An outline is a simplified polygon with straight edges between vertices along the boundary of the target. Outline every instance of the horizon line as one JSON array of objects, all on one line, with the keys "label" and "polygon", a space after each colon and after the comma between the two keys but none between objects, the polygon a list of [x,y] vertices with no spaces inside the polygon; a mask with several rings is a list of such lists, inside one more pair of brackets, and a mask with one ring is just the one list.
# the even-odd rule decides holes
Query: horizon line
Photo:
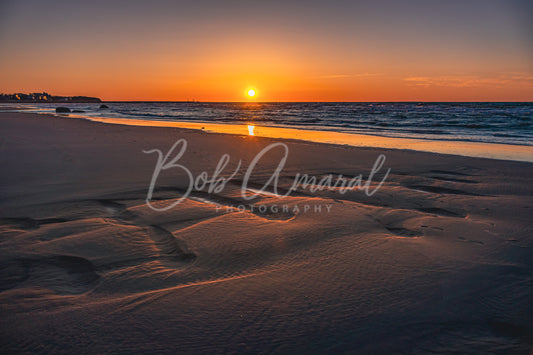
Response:
[{"label": "horizon line", "polygon": [[415,103],[419,102],[426,103],[533,103],[533,99],[528,101],[518,100],[466,100],[465,101],[459,100],[441,100],[443,101],[435,100],[428,101],[420,100],[381,100],[358,101],[318,101],[314,100],[306,101],[201,101],[197,100],[193,101],[181,100],[103,100],[100,102],[108,102],[106,103],[115,102],[128,103],[143,102],[166,103]]}]

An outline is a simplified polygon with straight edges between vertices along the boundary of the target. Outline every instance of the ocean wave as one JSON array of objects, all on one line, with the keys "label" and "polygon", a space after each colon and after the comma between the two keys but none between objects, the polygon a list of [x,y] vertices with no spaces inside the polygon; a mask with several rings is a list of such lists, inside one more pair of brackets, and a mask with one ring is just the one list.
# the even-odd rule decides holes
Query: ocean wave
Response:
[{"label": "ocean wave", "polygon": [[[436,139],[451,139],[512,144],[532,144],[533,140],[533,103],[478,103],[429,102],[339,103],[233,103],[145,102],[105,102],[109,109],[104,111],[98,110],[98,105],[80,104],[70,104],[71,109],[81,109],[85,111],[84,116],[171,121],[218,122],[241,124],[251,122],[258,125],[304,127],[308,129],[363,132],[370,134],[404,137]],[[40,104],[38,105],[21,105],[20,111],[53,112],[56,104]]]}]

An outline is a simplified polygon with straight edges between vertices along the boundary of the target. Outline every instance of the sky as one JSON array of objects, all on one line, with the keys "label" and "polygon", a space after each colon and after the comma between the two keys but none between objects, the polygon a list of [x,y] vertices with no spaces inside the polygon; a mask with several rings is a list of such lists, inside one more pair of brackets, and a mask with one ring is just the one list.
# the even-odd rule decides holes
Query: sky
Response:
[{"label": "sky", "polygon": [[[118,1],[0,0],[0,92],[47,92],[57,95],[77,95],[96,96],[108,101],[181,101],[185,100],[218,101],[533,101],[533,1],[504,0],[390,1],[230,1]],[[252,88],[258,94],[252,99],[245,94]]]}]

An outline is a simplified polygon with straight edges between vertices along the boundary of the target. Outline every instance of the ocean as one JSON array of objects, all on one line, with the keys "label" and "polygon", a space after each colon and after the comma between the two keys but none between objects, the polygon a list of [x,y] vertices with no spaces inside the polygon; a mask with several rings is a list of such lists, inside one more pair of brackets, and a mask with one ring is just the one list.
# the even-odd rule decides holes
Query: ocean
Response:
[{"label": "ocean", "polygon": [[524,145],[533,145],[533,103],[489,102],[410,102],[326,103],[322,102],[288,103],[220,103],[188,102],[105,102],[109,109],[99,109],[100,104],[95,103],[49,104],[44,103],[32,104],[16,104],[18,108],[27,112],[54,113],[57,106],[66,106],[74,110],[85,111],[77,114],[89,117],[98,117],[121,118],[136,120],[147,120],[197,122],[235,124],[246,124],[314,130],[364,134],[391,137],[454,141],[462,141]]}]

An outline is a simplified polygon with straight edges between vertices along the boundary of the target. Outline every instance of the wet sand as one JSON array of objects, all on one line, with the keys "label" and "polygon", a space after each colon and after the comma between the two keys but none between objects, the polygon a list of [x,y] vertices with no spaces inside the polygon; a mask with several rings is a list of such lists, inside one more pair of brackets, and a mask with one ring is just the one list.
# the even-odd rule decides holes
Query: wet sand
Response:
[{"label": "wet sand", "polygon": [[[393,149],[344,146],[174,128],[113,125],[71,118],[17,113],[0,113],[0,261],[1,343],[6,352],[102,353],[113,352],[215,353],[220,352],[347,352],[370,353],[529,352],[533,343],[532,270],[533,209],[532,163],[487,159]],[[160,149],[162,158],[179,138],[188,142],[174,168],[162,170],[156,180],[149,207],[146,201]],[[220,189],[191,190],[189,171],[199,187],[204,176],[212,177],[224,153],[230,157],[218,177],[234,176]],[[367,191],[357,188],[341,193],[341,187],[319,190],[317,184],[342,176],[356,184],[360,175],[360,186],[368,182]],[[286,161],[279,174],[277,196],[271,188],[259,193],[282,162],[287,147]],[[317,180],[288,193],[295,180],[304,173]],[[246,171],[259,153],[271,144],[278,144],[262,156],[247,180]],[[370,180],[369,175],[380,154],[386,159]],[[247,194],[260,193],[249,201],[241,193],[246,180]]]}]

